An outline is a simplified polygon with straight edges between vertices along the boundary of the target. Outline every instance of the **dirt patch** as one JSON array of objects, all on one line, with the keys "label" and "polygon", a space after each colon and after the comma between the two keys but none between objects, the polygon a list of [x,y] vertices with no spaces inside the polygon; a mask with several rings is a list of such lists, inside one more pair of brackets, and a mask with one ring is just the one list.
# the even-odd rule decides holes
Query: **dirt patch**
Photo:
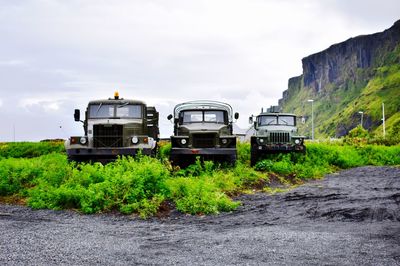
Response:
[{"label": "dirt patch", "polygon": [[11,195],[13,196],[0,196],[0,204],[4,204],[21,205],[26,205],[26,198],[15,195]]},{"label": "dirt patch", "polygon": [[159,218],[165,218],[169,216],[175,209],[175,204],[171,201],[167,200],[163,202],[162,202],[159,208],[158,212],[156,216]]}]

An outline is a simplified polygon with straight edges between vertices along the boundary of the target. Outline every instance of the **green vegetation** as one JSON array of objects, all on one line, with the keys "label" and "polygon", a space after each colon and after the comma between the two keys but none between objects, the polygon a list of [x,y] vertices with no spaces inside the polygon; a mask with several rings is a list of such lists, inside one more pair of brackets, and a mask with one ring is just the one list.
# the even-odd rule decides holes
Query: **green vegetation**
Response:
[{"label": "green vegetation", "polygon": [[[249,167],[250,144],[246,143],[238,143],[238,161],[235,167],[227,167],[208,162],[201,163],[199,161],[185,169],[173,168],[166,159],[171,145],[165,143],[160,146],[158,159],[140,155],[135,158],[121,158],[114,162],[104,165],[99,163],[89,164],[77,164],[68,162],[66,156],[50,148],[51,153],[31,158],[12,158],[12,156],[24,157],[10,149],[8,153],[4,152],[0,161],[0,199],[4,202],[22,202],[33,208],[66,209],[74,209],[84,213],[97,213],[117,210],[125,214],[137,213],[143,218],[155,215],[166,206],[190,214],[211,214],[235,210],[241,203],[231,199],[236,195],[254,191],[263,191],[271,193],[283,191],[308,179],[319,178],[328,173],[347,168],[365,165],[400,165],[400,146],[382,146],[365,143],[350,146],[345,143],[307,143],[307,155],[291,154],[271,156],[257,163],[254,168]],[[271,179],[278,180],[284,187],[268,187]],[[18,150],[22,150],[26,143],[9,143],[7,147],[14,146]],[[36,146],[42,150],[42,143],[31,143],[32,147]],[[364,132],[354,132],[355,137]]]},{"label": "green vegetation", "polygon": [[37,143],[33,142],[22,142],[16,143],[12,142],[6,143],[0,143],[0,157],[11,158],[31,158],[36,157],[54,152],[57,153],[61,153],[65,152],[64,143],[59,141],[54,142],[51,141],[47,142],[41,142]]},{"label": "green vegetation", "polygon": [[367,165],[400,165],[400,146],[390,146],[392,147],[373,145],[356,146],[320,143],[309,143],[307,146],[307,155],[303,156],[300,154],[281,154],[259,162],[255,166],[256,170],[268,171],[285,176],[289,176],[303,180],[311,178],[318,178],[328,173],[334,172],[338,170]]}]

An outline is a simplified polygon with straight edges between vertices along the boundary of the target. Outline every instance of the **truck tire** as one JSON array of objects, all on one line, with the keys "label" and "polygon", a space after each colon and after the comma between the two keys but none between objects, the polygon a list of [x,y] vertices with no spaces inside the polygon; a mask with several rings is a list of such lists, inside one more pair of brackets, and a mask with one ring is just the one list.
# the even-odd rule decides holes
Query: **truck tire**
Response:
[{"label": "truck tire", "polygon": [[158,146],[156,143],[156,145],[151,151],[151,152],[150,156],[154,158],[158,157],[157,156],[158,150]]},{"label": "truck tire", "polygon": [[251,152],[250,165],[252,167],[256,164],[259,158],[259,156],[257,151],[253,151],[253,149]]},{"label": "truck tire", "polygon": [[179,155],[171,155],[170,157],[170,161],[173,166],[179,166],[181,168],[185,168],[190,165],[190,160],[188,160],[185,156]]},{"label": "truck tire", "polygon": [[235,155],[230,155],[228,160],[228,164],[232,165],[230,166],[235,166],[237,158],[237,157],[236,153]]}]

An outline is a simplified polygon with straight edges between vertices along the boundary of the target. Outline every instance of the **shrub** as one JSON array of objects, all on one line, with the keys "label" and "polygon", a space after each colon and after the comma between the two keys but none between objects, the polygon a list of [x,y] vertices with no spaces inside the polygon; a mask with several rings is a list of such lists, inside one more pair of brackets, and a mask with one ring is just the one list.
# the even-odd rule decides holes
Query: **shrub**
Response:
[{"label": "shrub", "polygon": [[181,177],[167,180],[167,185],[169,188],[169,196],[175,203],[178,210],[185,213],[196,214],[215,214],[221,211],[230,211],[235,209],[241,203],[234,202],[226,196],[226,194],[222,193],[218,187],[206,177],[196,178],[198,179],[190,178]]},{"label": "shrub", "polygon": [[66,160],[65,156],[57,154],[52,155],[48,155],[32,159],[27,159],[23,158],[19,159],[14,158],[2,159],[0,161],[0,196],[3,196],[22,193],[23,195],[29,187],[35,187],[45,175],[49,178],[48,182],[51,182],[59,178],[59,173],[64,171],[64,164]]},{"label": "shrub", "polygon": [[240,163],[245,164],[249,164],[250,160],[250,143],[246,142],[239,142],[241,141],[237,142],[237,158]]},{"label": "shrub", "polygon": [[370,136],[367,130],[365,129],[360,125],[350,130],[350,131],[346,137],[345,135],[344,142],[344,143],[352,145],[366,145],[370,138]]},{"label": "shrub", "polygon": [[[30,194],[29,205],[36,208],[75,208],[79,209],[85,213],[91,213],[107,211],[114,209],[119,209],[125,213],[132,211],[137,211],[144,217],[151,212],[150,209],[157,209],[160,204],[158,194],[162,195],[165,194],[165,179],[169,177],[169,172],[158,160],[145,156],[140,156],[137,158],[121,158],[114,162],[103,166],[100,164],[81,164],[76,168],[72,169],[68,163],[64,169],[64,171],[57,174],[49,181],[47,173],[43,175],[40,185],[31,189]],[[142,212],[139,211],[143,208]]]},{"label": "shrub", "polygon": [[65,151],[63,142],[10,142],[8,143],[0,143],[0,157],[9,158],[31,158],[52,153],[64,153]]},{"label": "shrub", "polygon": [[259,171],[271,171],[274,163],[272,160],[266,159],[258,162],[257,162],[254,168]]},{"label": "shrub", "polygon": [[159,145],[158,157],[163,160],[168,160],[169,158],[170,153],[171,149],[171,143],[164,142],[160,142]]}]

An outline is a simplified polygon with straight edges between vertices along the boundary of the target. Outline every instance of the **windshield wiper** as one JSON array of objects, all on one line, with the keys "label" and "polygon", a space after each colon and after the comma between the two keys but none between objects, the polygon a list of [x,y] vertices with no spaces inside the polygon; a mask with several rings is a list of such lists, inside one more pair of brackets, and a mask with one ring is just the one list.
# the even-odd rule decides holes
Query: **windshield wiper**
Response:
[{"label": "windshield wiper", "polygon": [[102,104],[101,102],[98,108],[97,107],[96,115],[96,117],[98,113],[102,105]]},{"label": "windshield wiper", "polygon": [[127,103],[124,103],[120,105],[117,106],[117,108],[121,108],[128,105],[129,103],[130,102],[125,102]]}]

